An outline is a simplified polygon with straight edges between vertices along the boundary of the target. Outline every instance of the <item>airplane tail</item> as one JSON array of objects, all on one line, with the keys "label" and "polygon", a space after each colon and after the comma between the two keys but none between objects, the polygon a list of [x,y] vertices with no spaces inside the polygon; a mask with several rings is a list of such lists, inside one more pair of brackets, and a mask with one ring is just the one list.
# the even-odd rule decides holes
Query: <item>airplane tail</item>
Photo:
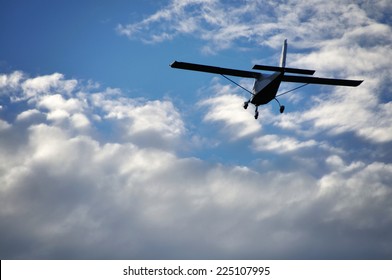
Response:
[{"label": "airplane tail", "polygon": [[287,39],[285,39],[282,47],[282,51],[280,60],[280,64],[279,66],[283,68],[285,68],[286,64],[286,60],[287,46]]},{"label": "airplane tail", "polygon": [[286,67],[286,63],[287,45],[287,39],[285,39],[282,48],[280,62],[279,66],[259,65],[255,65],[254,64],[253,69],[270,71],[286,73],[292,73],[308,75],[313,75],[315,72],[315,70],[302,69]]}]

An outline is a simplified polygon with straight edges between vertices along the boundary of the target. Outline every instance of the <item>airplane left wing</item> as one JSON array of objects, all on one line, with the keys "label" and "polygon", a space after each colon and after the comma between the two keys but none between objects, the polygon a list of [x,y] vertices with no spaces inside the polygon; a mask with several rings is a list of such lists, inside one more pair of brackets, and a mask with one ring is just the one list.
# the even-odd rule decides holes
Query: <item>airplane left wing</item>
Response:
[{"label": "airplane left wing", "polygon": [[284,75],[282,78],[282,82],[306,83],[313,84],[333,85],[340,86],[348,86],[355,87],[359,85],[364,81],[362,80],[356,80],[338,79],[324,78],[316,77],[302,76],[288,75]]},{"label": "airplane left wing", "polygon": [[226,75],[242,77],[247,78],[255,78],[255,79],[259,78],[262,74],[257,72],[248,71],[233,69],[228,68],[224,68],[213,66],[197,64],[183,62],[179,62],[175,61],[170,65],[173,68],[177,68],[181,69],[197,71],[204,72]]}]

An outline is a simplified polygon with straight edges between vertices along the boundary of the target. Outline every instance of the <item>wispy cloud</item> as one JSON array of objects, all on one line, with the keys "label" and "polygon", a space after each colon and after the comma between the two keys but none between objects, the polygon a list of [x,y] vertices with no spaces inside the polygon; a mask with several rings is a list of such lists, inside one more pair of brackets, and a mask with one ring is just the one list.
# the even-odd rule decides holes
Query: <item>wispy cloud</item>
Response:
[{"label": "wispy cloud", "polygon": [[356,4],[351,1],[331,1],[327,2],[315,0],[311,2],[307,1],[240,1],[232,2],[228,5],[218,0],[197,0],[181,1],[171,0],[167,6],[139,22],[118,25],[117,30],[120,34],[147,42],[154,43],[170,40],[182,35],[192,36],[205,41],[208,44],[206,48],[212,51],[218,51],[232,46],[240,41],[251,41],[261,44],[275,47],[279,46],[284,38],[288,38],[291,43],[298,47],[305,48],[322,47],[325,40],[342,37],[346,32],[351,32],[367,26],[371,26],[377,23],[366,14],[374,15],[391,8],[385,1],[375,1],[374,5]]},{"label": "wispy cloud", "polygon": [[230,6],[224,4],[216,0],[190,0],[188,1],[171,1],[167,6],[139,22],[128,24],[120,24],[116,27],[119,34],[132,38],[140,39],[147,43],[157,43],[168,40],[171,40],[178,36],[187,35],[196,37],[212,44],[205,47],[205,51],[213,52],[230,47],[234,41],[240,38],[249,39],[255,31],[250,22],[244,25],[243,20],[250,15],[256,15],[258,7],[261,4],[257,2],[250,2],[237,4],[233,2]]},{"label": "wispy cloud", "polygon": [[[163,38],[162,34],[168,34],[167,38],[172,39],[180,35],[191,36],[206,42],[204,49],[213,52],[240,45],[242,41],[252,41],[256,44],[267,45],[275,48],[281,44],[283,38],[288,38],[291,46],[311,51],[290,54],[290,65],[308,68],[317,69],[320,75],[365,79],[364,83],[354,90],[346,89],[324,89],[328,95],[315,101],[315,107],[305,112],[298,118],[285,118],[277,122],[278,126],[296,128],[303,131],[310,127],[330,130],[333,133],[352,132],[371,141],[378,142],[390,141],[391,127],[386,120],[390,119],[390,102],[382,99],[390,93],[390,86],[392,47],[392,30],[389,25],[377,21],[385,10],[391,9],[391,4],[387,4],[383,1],[376,1],[371,7],[365,3],[352,3],[352,1],[315,1],[311,2],[307,1],[241,1],[231,5],[225,5],[219,1],[171,1],[166,7],[141,21],[124,26],[120,25],[118,31],[133,38],[151,42],[158,42],[152,38]],[[206,116],[206,120],[230,119],[224,116],[219,106],[214,113],[212,109]],[[211,104],[218,99],[210,99],[203,104]],[[240,116],[245,113],[237,112]]]},{"label": "wispy cloud", "polygon": [[291,137],[285,137],[283,138],[276,135],[265,135],[254,139],[253,145],[255,150],[260,151],[273,151],[277,153],[294,152],[302,148],[311,147],[317,144],[317,142],[313,140],[301,141],[295,139]]}]

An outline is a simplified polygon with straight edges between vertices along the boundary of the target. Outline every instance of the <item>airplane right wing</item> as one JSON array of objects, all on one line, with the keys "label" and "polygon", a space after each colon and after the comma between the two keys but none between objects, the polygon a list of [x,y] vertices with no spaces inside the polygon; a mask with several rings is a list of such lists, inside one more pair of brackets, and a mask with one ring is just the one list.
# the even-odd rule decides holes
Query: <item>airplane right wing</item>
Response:
[{"label": "airplane right wing", "polygon": [[316,77],[302,76],[288,75],[284,75],[282,78],[282,82],[306,83],[311,84],[335,85],[338,86],[348,86],[355,87],[359,85],[364,81],[362,80],[356,80],[338,79],[324,78]]}]

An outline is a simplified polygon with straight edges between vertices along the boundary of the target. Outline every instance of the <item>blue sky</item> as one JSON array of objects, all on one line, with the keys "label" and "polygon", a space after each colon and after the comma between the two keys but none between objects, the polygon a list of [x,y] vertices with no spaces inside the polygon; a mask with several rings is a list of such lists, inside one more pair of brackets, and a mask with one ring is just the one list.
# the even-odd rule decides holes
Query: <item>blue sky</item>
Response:
[{"label": "blue sky", "polygon": [[[7,259],[345,259],[390,259],[392,250],[392,164],[391,160],[392,136],[391,64],[392,54],[391,4],[384,1],[279,1],[170,0],[166,1],[17,1],[0,2],[0,190],[0,259]],[[176,60],[249,70],[256,63],[278,65],[282,42],[288,38],[287,66],[314,69],[317,76],[363,79],[363,84],[355,88],[310,85],[279,99],[287,108],[283,115],[274,102],[260,108],[259,120],[253,119],[253,109],[243,110],[242,105],[248,94],[219,76],[171,69],[168,64]],[[252,88],[252,80],[234,78],[245,87]],[[297,86],[283,83],[281,92]]]}]

